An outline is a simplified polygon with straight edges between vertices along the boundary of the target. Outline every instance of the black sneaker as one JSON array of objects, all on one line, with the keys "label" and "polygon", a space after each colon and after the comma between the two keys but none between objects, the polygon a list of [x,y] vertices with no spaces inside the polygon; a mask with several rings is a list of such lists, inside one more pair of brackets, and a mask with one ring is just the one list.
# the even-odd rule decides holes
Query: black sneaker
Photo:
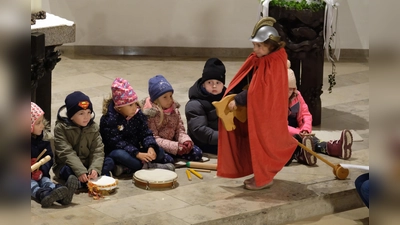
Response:
[{"label": "black sneaker", "polygon": [[67,183],[66,181],[65,185],[68,189],[68,194],[66,197],[59,201],[58,202],[63,205],[67,205],[71,203],[72,201],[73,196],[76,191],[79,187],[79,181],[77,177],[73,175],[70,175],[68,178]]},{"label": "black sneaker", "polygon": [[123,174],[127,174],[132,173],[131,169],[128,168],[121,165],[115,165],[113,170],[112,172],[113,176],[116,176],[117,177]]},{"label": "black sneaker", "polygon": [[64,186],[60,186],[53,189],[51,188],[40,188],[36,193],[36,197],[40,202],[42,206],[43,207],[47,207],[51,206],[54,202],[61,200],[67,197],[68,193],[68,188]]},{"label": "black sneaker", "polygon": [[147,166],[148,167],[144,166],[144,169],[156,168],[160,169],[164,169],[168,170],[175,171],[175,166],[171,163],[162,164],[160,163],[147,163],[146,162]]}]

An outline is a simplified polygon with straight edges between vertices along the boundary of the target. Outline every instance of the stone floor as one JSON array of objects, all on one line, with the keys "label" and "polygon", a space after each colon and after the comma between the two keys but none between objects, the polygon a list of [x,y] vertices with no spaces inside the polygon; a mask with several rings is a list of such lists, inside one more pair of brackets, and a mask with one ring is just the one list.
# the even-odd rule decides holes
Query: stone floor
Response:
[{"label": "stone floor", "polygon": [[[368,224],[369,212],[365,207],[358,210],[358,216],[348,211],[353,217],[341,212],[359,208],[364,206],[354,190],[354,179],[364,171],[352,169],[347,180],[336,180],[330,167],[319,160],[317,167],[309,167],[295,163],[285,168],[276,176],[274,185],[269,189],[258,191],[250,191],[243,188],[243,179],[227,179],[216,177],[215,172],[203,173],[204,179],[200,180],[193,176],[193,181],[188,181],[184,168],[177,169],[178,185],[175,189],[159,190],[146,190],[136,187],[132,182],[131,177],[120,179],[116,193],[99,200],[94,200],[85,193],[75,194],[72,205],[65,207],[58,205],[45,209],[35,202],[31,200],[31,224],[189,224],[329,224],[339,218],[338,224]],[[123,77],[129,81],[141,99],[147,96],[147,83],[149,78],[162,73],[170,82],[175,89],[174,98],[184,106],[188,98],[187,90],[201,75],[206,58],[160,58],[111,56],[113,57],[69,55],[65,54],[57,65],[53,73],[52,125],[56,117],[58,108],[62,105],[67,94],[79,90],[89,95],[93,103],[97,123],[101,117],[102,99],[110,95],[110,85],[115,77]],[[345,128],[354,130],[362,137],[363,141],[354,143],[352,159],[346,161],[324,156],[334,164],[343,163],[369,165],[369,62],[343,61],[337,63],[337,84],[330,95],[326,90],[328,85],[327,78],[331,68],[330,64],[326,63],[324,68],[324,92],[322,96],[322,123],[314,130],[340,130]],[[227,69],[227,85],[245,59],[235,59],[221,58]],[[211,162],[216,162],[216,156],[209,155]],[[185,123],[183,106],[180,110]]]}]

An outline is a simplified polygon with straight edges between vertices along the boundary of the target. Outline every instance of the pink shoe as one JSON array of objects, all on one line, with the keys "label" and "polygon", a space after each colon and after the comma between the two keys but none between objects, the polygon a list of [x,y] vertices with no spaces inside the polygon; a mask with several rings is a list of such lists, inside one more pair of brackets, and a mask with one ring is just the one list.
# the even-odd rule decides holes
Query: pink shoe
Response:
[{"label": "pink shoe", "polygon": [[259,190],[271,187],[273,184],[273,179],[272,181],[262,186],[256,186],[255,182],[247,184],[244,185],[245,189],[252,190]]},{"label": "pink shoe", "polygon": [[327,146],[326,148],[328,155],[341,158],[346,160],[350,158],[352,153],[351,149],[353,141],[353,137],[350,131],[346,129],[342,131],[340,139],[338,140],[331,141],[327,142]]},{"label": "pink shoe", "polygon": [[250,184],[255,182],[255,180],[254,175],[253,177],[245,180],[244,181],[243,183],[246,185],[246,184]]}]

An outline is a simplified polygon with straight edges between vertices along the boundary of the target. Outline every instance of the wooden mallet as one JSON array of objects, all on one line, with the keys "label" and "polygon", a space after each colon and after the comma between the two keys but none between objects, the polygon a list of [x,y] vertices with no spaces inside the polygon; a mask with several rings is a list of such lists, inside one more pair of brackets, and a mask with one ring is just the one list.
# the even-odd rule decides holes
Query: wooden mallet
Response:
[{"label": "wooden mallet", "polygon": [[349,174],[349,170],[347,168],[343,168],[340,164],[335,165],[313,151],[304,145],[302,143],[298,142],[298,145],[305,150],[319,159],[325,163],[333,168],[333,172],[336,177],[341,180],[343,180],[347,178]]},{"label": "wooden mallet", "polygon": [[31,166],[31,172],[35,171],[37,169],[42,165],[43,165],[49,161],[50,161],[51,157],[48,155],[46,156]]}]

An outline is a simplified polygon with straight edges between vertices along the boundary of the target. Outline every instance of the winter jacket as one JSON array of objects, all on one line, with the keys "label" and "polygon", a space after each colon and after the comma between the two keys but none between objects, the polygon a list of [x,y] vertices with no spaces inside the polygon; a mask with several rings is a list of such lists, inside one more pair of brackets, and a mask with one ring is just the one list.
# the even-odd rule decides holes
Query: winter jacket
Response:
[{"label": "winter jacket", "polygon": [[205,145],[218,145],[218,118],[215,107],[212,104],[213,101],[220,101],[226,89],[225,86],[220,95],[214,95],[207,93],[201,84],[201,78],[194,83],[194,84],[189,90],[189,100],[185,107],[185,113],[187,121],[188,134],[196,145],[200,146]]},{"label": "winter jacket", "polygon": [[73,171],[76,176],[79,176],[88,172],[94,170],[100,175],[104,160],[104,146],[99,131],[99,127],[92,119],[86,127],[80,127],[76,125],[71,121],[65,117],[60,117],[60,112],[64,106],[59,109],[58,118],[54,130],[55,154],[55,159],[54,172],[57,177],[60,171],[63,166],[68,165]]},{"label": "winter jacket", "polygon": [[103,102],[103,114],[100,120],[100,132],[104,142],[106,155],[108,155],[112,150],[122,149],[128,152],[131,156],[136,157],[136,154],[138,154],[140,148],[148,149],[149,147],[153,147],[156,152],[158,152],[158,146],[153,136],[152,131],[148,127],[147,121],[147,117],[139,110],[132,118],[128,120],[114,109],[114,102],[110,99],[108,99]]},{"label": "winter jacket", "polygon": [[303,98],[300,92],[297,89],[297,96],[293,98],[291,102],[290,103],[290,108],[289,121],[292,117],[292,119],[296,118],[298,125],[298,127],[296,127],[288,126],[289,132],[292,135],[298,134],[302,131],[304,130],[308,132],[309,133],[311,133],[312,129],[312,116],[309,111],[308,107]]},{"label": "winter jacket", "polygon": [[50,142],[43,139],[43,131],[40,136],[32,135],[31,136],[31,158],[37,158],[41,152],[45,149],[47,150],[39,160],[42,159],[47,156],[47,155],[51,157],[51,160],[46,163],[39,168],[39,170],[41,170],[43,174],[43,176],[50,178],[50,176],[49,172],[53,164],[54,157],[53,156],[53,152],[51,147]]},{"label": "winter jacket", "polygon": [[[155,104],[151,102],[149,97],[141,101],[141,103],[143,106],[143,112],[148,118],[148,125],[150,129],[153,133],[158,145],[163,148],[166,152],[171,154],[176,155],[178,151],[179,145],[187,141],[192,141],[188,134],[186,133],[185,128],[182,121],[179,110],[180,104],[176,102],[174,103],[173,107],[175,107],[174,111],[169,115],[165,114],[164,112],[160,112],[159,108]],[[161,113],[164,113],[162,122],[160,125]]]}]

